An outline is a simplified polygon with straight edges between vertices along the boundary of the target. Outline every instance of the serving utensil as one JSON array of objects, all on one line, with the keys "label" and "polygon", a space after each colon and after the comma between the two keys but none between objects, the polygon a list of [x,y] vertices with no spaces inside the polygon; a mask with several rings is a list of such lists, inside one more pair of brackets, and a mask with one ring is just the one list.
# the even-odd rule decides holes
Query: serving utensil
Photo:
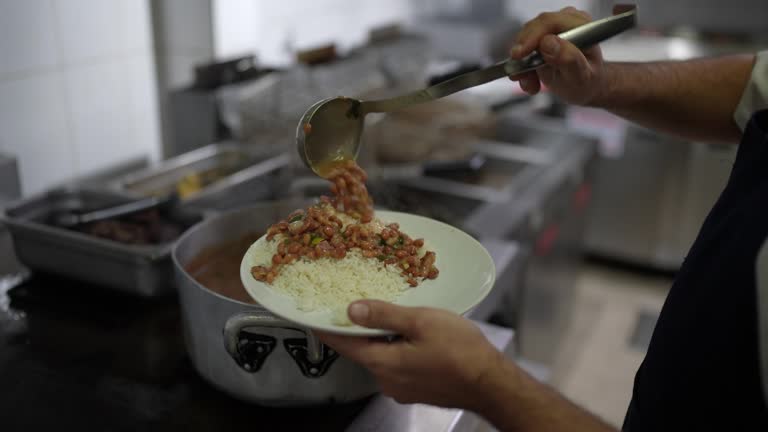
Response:
[{"label": "serving utensil", "polygon": [[[336,161],[356,158],[360,148],[360,139],[363,129],[365,115],[369,113],[383,113],[398,110],[411,105],[423,103],[439,99],[468,88],[478,86],[503,77],[518,75],[546,65],[539,52],[535,51],[521,59],[508,59],[489,67],[465,74],[427,88],[389,99],[363,101],[343,96],[328,98],[313,104],[304,114],[298,124],[296,135],[297,149],[304,164],[322,177],[326,177]],[[567,40],[583,50],[635,26],[636,22],[636,7],[632,5],[616,5],[613,10],[613,16],[591,22],[559,34],[560,38]]]}]

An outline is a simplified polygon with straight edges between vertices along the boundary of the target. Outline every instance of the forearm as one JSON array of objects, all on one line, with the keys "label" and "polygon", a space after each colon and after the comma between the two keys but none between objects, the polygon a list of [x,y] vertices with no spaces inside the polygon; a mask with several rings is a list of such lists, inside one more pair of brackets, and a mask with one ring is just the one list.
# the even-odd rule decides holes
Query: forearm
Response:
[{"label": "forearm", "polygon": [[644,126],[681,136],[689,139],[720,142],[737,142],[742,134],[733,118],[734,111],[748,82],[755,59],[755,55],[737,55],[733,56],[676,62],[632,63],[609,63],[604,64],[602,89],[590,105],[605,109]]},{"label": "forearm", "polygon": [[537,381],[509,361],[502,361],[496,369],[483,378],[476,402],[477,406],[472,408],[495,426],[499,430],[507,432],[549,431],[556,432],[616,432],[614,429],[569,401],[547,386]]}]

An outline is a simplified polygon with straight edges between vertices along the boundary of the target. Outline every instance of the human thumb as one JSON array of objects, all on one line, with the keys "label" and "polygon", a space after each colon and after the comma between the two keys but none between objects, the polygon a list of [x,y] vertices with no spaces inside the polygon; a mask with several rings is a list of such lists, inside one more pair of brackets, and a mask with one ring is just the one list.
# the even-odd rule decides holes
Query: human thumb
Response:
[{"label": "human thumb", "polygon": [[585,80],[588,76],[590,65],[583,52],[570,42],[562,39],[554,35],[547,35],[539,42],[539,50],[545,62],[557,70],[560,74],[566,78],[574,80]]},{"label": "human thumb", "polygon": [[416,313],[414,309],[376,300],[362,300],[352,303],[348,308],[348,314],[352,322],[365,327],[390,330],[402,335],[406,335],[410,333],[413,320]]}]

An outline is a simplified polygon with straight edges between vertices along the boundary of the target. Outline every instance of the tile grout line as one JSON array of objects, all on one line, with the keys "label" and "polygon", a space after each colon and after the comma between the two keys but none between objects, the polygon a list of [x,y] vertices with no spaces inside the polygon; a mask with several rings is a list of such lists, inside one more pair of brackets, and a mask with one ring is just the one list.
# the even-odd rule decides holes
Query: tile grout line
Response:
[{"label": "tile grout line", "polygon": [[[68,62],[58,59],[55,65],[0,73],[0,84],[13,81],[18,81],[38,76],[54,74],[61,72],[76,70],[85,67],[98,66],[152,56],[151,52],[131,51],[116,55],[91,56],[78,63]],[[64,48],[57,43],[57,49]]]},{"label": "tile grout line", "polygon": [[66,181],[70,181],[78,176],[80,169],[78,149],[75,140],[75,131],[73,107],[67,79],[67,70],[61,67],[63,60],[64,51],[60,36],[61,31],[59,19],[59,14],[54,0],[49,0],[54,22],[52,29],[55,41],[55,45],[57,50],[57,62],[58,70],[54,73],[60,76],[61,82],[60,95],[63,99],[63,104],[65,108],[65,115],[67,132],[67,143],[72,156],[70,161],[73,170],[71,178]]}]

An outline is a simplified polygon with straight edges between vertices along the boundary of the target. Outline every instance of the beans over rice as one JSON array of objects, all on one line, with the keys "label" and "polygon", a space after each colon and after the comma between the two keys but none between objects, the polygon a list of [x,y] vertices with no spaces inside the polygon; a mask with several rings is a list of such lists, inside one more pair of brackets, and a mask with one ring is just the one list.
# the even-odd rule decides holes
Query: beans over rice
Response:
[{"label": "beans over rice", "polygon": [[[326,177],[331,183],[332,197],[322,196],[319,203],[306,209],[298,209],[268,229],[266,238],[272,259],[265,258],[251,268],[251,274],[257,280],[288,289],[292,282],[300,283],[300,279],[314,283],[315,287],[334,285],[333,276],[329,281],[329,275],[313,274],[322,269],[350,269],[350,262],[370,270],[378,270],[379,276],[400,280],[396,283],[403,287],[417,287],[421,280],[438,278],[435,252],[426,250],[424,239],[411,237],[402,231],[397,223],[385,223],[374,218],[373,203],[365,186],[366,174],[354,161],[344,161],[334,165]],[[362,275],[357,283],[339,273],[337,285],[349,284],[358,286],[348,294],[348,298],[338,298],[341,302],[370,297],[392,300],[393,293],[377,292],[376,281]],[[321,301],[314,306],[334,306]],[[313,273],[303,274],[302,267]],[[306,291],[293,294],[309,295]],[[316,307],[308,306],[311,311]],[[317,267],[321,263],[329,264]]]}]

